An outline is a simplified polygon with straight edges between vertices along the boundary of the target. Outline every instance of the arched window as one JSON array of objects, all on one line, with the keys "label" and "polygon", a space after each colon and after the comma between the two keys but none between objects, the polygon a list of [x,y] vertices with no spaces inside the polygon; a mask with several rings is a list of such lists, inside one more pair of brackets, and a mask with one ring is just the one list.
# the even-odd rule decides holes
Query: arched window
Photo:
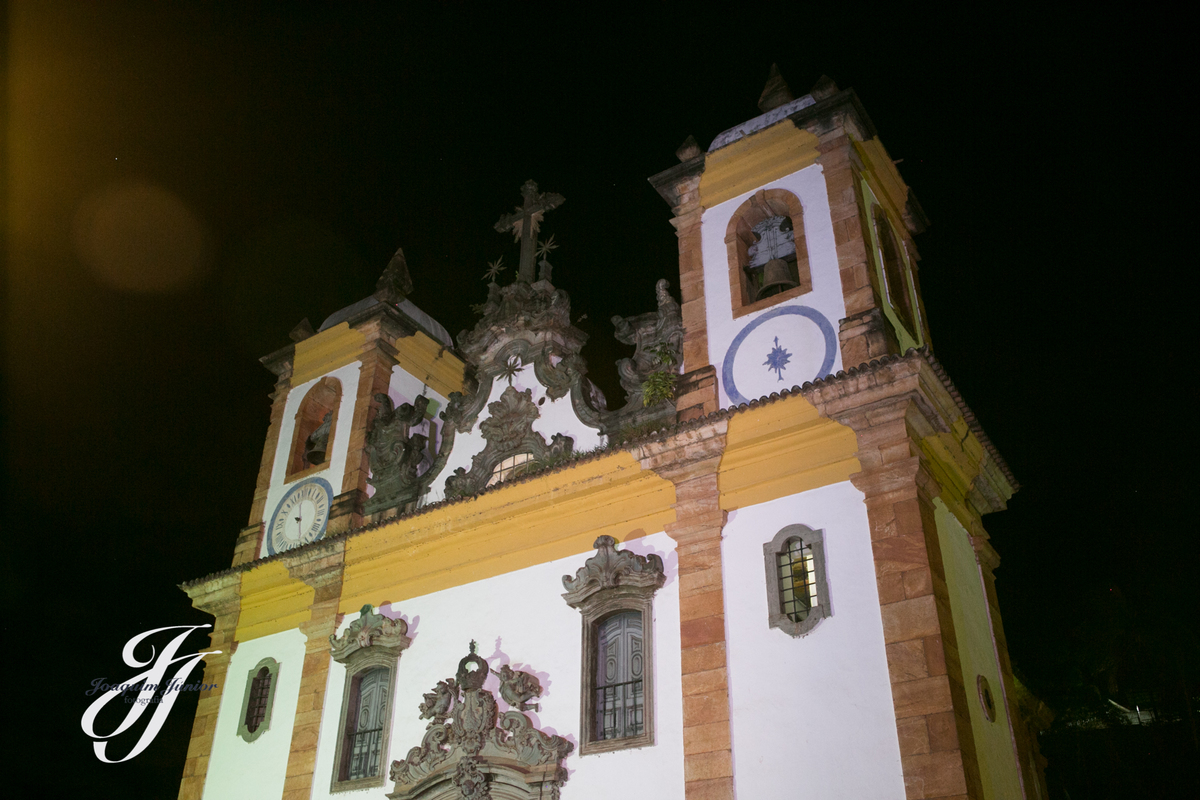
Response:
[{"label": "arched window", "polygon": [[764,544],[764,557],[766,566],[769,619],[770,628],[780,628],[794,637],[810,632],[822,619],[831,615],[828,585],[826,579],[822,532],[800,525],[790,525],[781,530],[772,541]]},{"label": "arched window", "polygon": [[581,707],[581,755],[654,744],[653,639],[653,595],[665,582],[662,560],[656,555],[643,556],[617,549],[615,538],[601,535],[594,544],[598,552],[574,576],[563,577],[566,602],[581,612],[583,628]]},{"label": "arched window", "polygon": [[377,613],[371,605],[364,605],[359,616],[339,637],[331,637],[331,658],[344,666],[346,671],[331,791],[343,791],[382,786],[387,775],[389,730],[392,716],[392,688],[396,681],[396,671],[401,654],[412,642],[407,636],[407,623],[402,619],[392,619]]},{"label": "arched window", "polygon": [[596,655],[594,737],[595,741],[623,739],[640,735],[644,729],[644,690],[645,664],[643,618],[641,611],[620,611],[604,619],[593,627],[597,639],[595,651]]},{"label": "arched window", "polygon": [[896,238],[891,225],[881,207],[877,204],[873,210],[873,220],[878,246],[878,257],[884,278],[887,300],[900,322],[911,335],[917,336],[913,306],[911,286],[902,247]]},{"label": "arched window", "polygon": [[247,742],[252,742],[268,730],[277,680],[279,665],[274,659],[264,658],[249,673],[245,690],[239,724],[238,735]]},{"label": "arched window", "polygon": [[329,448],[332,446],[342,391],[340,381],[330,376],[321,379],[307,392],[296,413],[293,436],[285,479],[291,479],[307,471],[322,468],[328,461]]},{"label": "arched window", "polygon": [[531,453],[519,453],[512,456],[505,458],[496,464],[489,479],[485,485],[489,487],[519,475],[529,464],[535,460]]},{"label": "arched window", "polygon": [[798,198],[792,193],[777,188],[758,191],[740,206],[730,219],[725,238],[727,249],[733,317],[737,317],[811,291],[812,283],[804,226],[803,209]]}]

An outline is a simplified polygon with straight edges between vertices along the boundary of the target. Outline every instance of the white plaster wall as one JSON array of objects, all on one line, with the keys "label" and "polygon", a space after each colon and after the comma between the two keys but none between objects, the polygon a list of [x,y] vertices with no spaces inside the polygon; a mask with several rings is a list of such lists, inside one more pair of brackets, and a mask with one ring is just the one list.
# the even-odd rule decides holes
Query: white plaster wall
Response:
[{"label": "white plaster wall", "polygon": [[[935,502],[935,515],[963,676],[985,798],[991,800],[1023,797],[1020,774],[1007,709],[1004,687],[999,668],[986,596],[976,556],[967,531],[939,497]],[[977,676],[982,674],[988,679],[996,709],[995,722],[987,720],[978,695]]]},{"label": "white plaster wall", "polygon": [[[548,444],[554,434],[561,433],[574,439],[573,451],[578,452],[594,449],[604,443],[605,439],[597,430],[584,424],[577,416],[572,406],[570,393],[556,400],[546,395],[546,389],[537,378],[532,363],[521,368],[512,381],[512,386],[519,391],[530,389],[533,402],[538,405],[540,416],[533,424],[533,430],[541,434]],[[444,499],[445,481],[459,466],[470,471],[473,457],[485,448],[486,443],[478,424],[489,416],[486,403],[475,424],[469,432],[456,435],[454,447],[442,472],[434,481],[428,496],[431,503]],[[509,386],[508,379],[497,379],[493,383],[487,403],[495,402]]]},{"label": "white plaster wall", "polygon": [[[718,369],[721,407],[751,400],[839,371],[842,366],[836,335],[845,307],[825,178],[820,165],[811,165],[704,211],[701,226],[702,252],[710,363]],[[728,272],[729,267],[725,235],[731,216],[750,196],[761,189],[785,189],[798,197],[802,206],[813,290],[800,297],[733,319]],[[826,339],[818,325],[808,317],[778,312],[783,307],[807,307],[822,315],[833,329],[832,365],[822,373],[821,369],[826,353]],[[726,391],[727,380],[723,369],[728,351],[738,334],[750,326],[755,326],[738,348],[732,367],[739,398]],[[781,376],[764,365],[776,337],[791,357]]]},{"label": "white plaster wall", "polygon": [[[240,643],[230,662],[222,692],[220,706],[203,795],[204,800],[259,800],[282,797],[305,653],[305,637],[298,629],[287,631]],[[275,658],[279,666],[268,729],[249,744],[236,734],[249,672],[265,657]]]},{"label": "white plaster wall", "polygon": [[[868,520],[862,494],[847,481],[731,512],[725,529],[722,549],[736,792],[739,798],[819,797],[823,800],[894,800],[905,796]],[[802,524],[824,532],[824,547],[832,613],[804,637],[795,638],[768,625],[768,603],[763,548],[785,525]]]},{"label": "white plaster wall", "polygon": [[[355,361],[296,387],[290,391],[285,405],[283,421],[271,474],[271,484],[264,512],[263,522],[269,532],[270,520],[279,502],[291,486],[303,480],[319,477],[329,482],[335,495],[341,492],[342,480],[345,472],[349,441],[357,392],[361,362]],[[330,455],[326,468],[306,475],[301,479],[284,482],[295,426],[295,416],[305,396],[315,383],[323,377],[333,377],[341,382],[342,392]],[[263,537],[259,557],[267,555],[267,536]]]},{"label": "white plaster wall", "polygon": [[[664,532],[629,541],[621,547],[640,554],[657,553],[665,561],[667,580],[654,599],[655,746],[582,757],[578,754],[580,714],[581,616],[562,599],[562,575],[574,575],[594,551],[381,607],[381,614],[407,619],[412,644],[399,661],[387,764],[406,757],[410,748],[420,745],[428,721],[418,719],[418,705],[438,681],[453,676],[472,639],[478,642],[479,652],[495,670],[505,662],[537,674],[544,688],[540,712],[526,712],[543,731],[563,736],[577,746],[565,763],[570,774],[562,795],[571,800],[682,800],[684,796],[681,675],[677,563],[673,541]],[[346,672],[342,665],[331,662],[314,777],[313,798],[384,798],[394,784],[353,792],[329,793]],[[484,686],[495,694],[501,714],[509,708],[499,695],[495,675]],[[360,614],[346,614],[339,635]]]}]

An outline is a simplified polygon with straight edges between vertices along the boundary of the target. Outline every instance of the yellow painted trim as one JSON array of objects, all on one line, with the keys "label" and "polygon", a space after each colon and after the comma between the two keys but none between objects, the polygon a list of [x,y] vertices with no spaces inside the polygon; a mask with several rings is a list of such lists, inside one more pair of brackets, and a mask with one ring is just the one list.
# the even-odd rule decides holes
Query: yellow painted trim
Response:
[{"label": "yellow painted trim", "polygon": [[434,391],[446,398],[452,392],[463,391],[465,365],[461,360],[440,343],[419,330],[415,335],[396,340],[396,357],[398,365],[409,374],[421,381]]},{"label": "yellow painted trim", "polygon": [[339,610],[346,614],[368,603],[379,606],[484,579],[591,550],[598,535],[610,535],[621,541],[661,531],[675,519],[673,484],[642,467],[628,452],[621,452],[481,496],[468,503],[452,504],[414,518],[401,520],[359,534],[346,540],[345,569]]},{"label": "yellow painted trim", "polygon": [[799,394],[743,412],[730,417],[725,449],[718,475],[721,508],[728,510],[747,506],[843,481],[862,469],[857,458],[858,445],[854,430],[821,416],[815,407]]},{"label": "yellow painted trim", "polygon": [[292,381],[294,387],[313,379],[318,378],[335,369],[358,360],[366,343],[365,334],[350,328],[348,323],[344,322],[295,344],[295,357]]},{"label": "yellow painted trim", "polygon": [[707,156],[700,184],[701,205],[705,208],[712,208],[725,201],[759,188],[772,181],[805,168],[815,163],[819,156],[817,136],[805,130],[799,129],[788,119],[741,139]]},{"label": "yellow painted trim", "polygon": [[[444,397],[455,391],[463,391],[465,364],[443,345],[423,332],[419,331],[411,336],[403,337],[396,341],[396,361],[402,369]],[[366,335],[344,322],[296,344],[292,385],[296,386],[324,375],[345,365],[359,360],[367,342]]]},{"label": "yellow painted trim", "polygon": [[868,182],[882,204],[894,220],[902,220],[904,209],[907,203],[909,189],[877,136],[867,141],[854,141],[853,145],[864,165]]},{"label": "yellow painted trim", "polygon": [[315,594],[313,589],[302,581],[291,578],[285,565],[274,561],[242,573],[241,590],[241,606],[235,640],[242,642],[295,628],[310,619],[310,610]]},{"label": "yellow painted trim", "polygon": [[985,457],[985,450],[964,419],[960,417],[952,426],[950,432],[932,434],[923,438],[920,444],[930,470],[942,488],[940,495],[946,505],[966,528],[971,529],[972,512],[967,508],[966,499],[973,488]]}]

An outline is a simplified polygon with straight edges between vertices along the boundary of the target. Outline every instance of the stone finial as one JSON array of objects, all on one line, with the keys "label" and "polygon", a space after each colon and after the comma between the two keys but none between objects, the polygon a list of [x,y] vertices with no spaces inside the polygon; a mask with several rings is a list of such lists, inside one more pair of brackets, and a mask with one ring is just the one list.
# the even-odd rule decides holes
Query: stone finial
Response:
[{"label": "stone finial", "polygon": [[810,94],[815,101],[820,101],[829,97],[837,93],[839,89],[836,83],[826,75],[822,75],[810,90]]},{"label": "stone finial", "polygon": [[382,302],[389,303],[400,303],[414,290],[402,248],[398,248],[377,282],[373,296]]},{"label": "stone finial", "polygon": [[765,86],[757,104],[761,112],[765,113],[791,102],[795,97],[780,72],[777,64],[772,64]]},{"label": "stone finial", "polygon": [[665,583],[664,565],[659,555],[642,556],[628,551],[616,549],[617,542],[612,536],[602,535],[594,543],[597,553],[586,561],[573,578],[569,575],[562,578],[564,587],[568,590],[563,596],[569,606],[578,607],[590,596],[601,590],[624,586],[655,590]]},{"label": "stone finial", "polygon": [[693,135],[689,135],[675,152],[678,159],[682,162],[688,161],[702,154],[703,151],[698,144]]},{"label": "stone finial", "polygon": [[299,342],[311,337],[315,332],[308,318],[304,317],[289,333],[289,338],[294,342]]}]

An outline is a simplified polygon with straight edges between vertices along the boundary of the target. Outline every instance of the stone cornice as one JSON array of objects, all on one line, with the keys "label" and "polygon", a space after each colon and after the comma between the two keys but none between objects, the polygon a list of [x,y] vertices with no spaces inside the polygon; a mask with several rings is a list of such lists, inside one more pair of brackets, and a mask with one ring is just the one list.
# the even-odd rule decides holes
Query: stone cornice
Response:
[{"label": "stone cornice", "polygon": [[705,153],[697,156],[649,177],[648,181],[668,204],[674,209],[680,208],[683,199],[678,189],[679,184],[685,180],[697,178],[703,173],[705,165]]},{"label": "stone cornice", "polygon": [[[910,350],[906,354],[889,356],[734,407],[724,409],[630,440],[614,443],[605,448],[582,454],[550,468],[530,473],[485,489],[476,495],[434,503],[408,513],[381,520],[304,546],[182,583],[179,587],[189,593],[210,582],[243,572],[273,561],[306,558],[334,543],[401,520],[418,518],[455,504],[470,503],[479,497],[498,492],[625,451],[641,461],[671,448],[670,439],[711,426],[727,425],[727,419],[799,393],[832,418],[853,407],[870,412],[869,403],[894,403],[900,392],[886,386],[900,380],[906,382],[907,395],[921,411],[919,419],[928,421],[931,431],[935,419],[942,419],[938,427],[947,432],[955,418],[961,419],[980,444],[987,457],[983,459],[977,488],[992,487],[995,496],[979,510],[997,510],[1003,506],[995,503],[1019,490],[1019,484],[937,360],[925,350]],[[873,383],[876,390],[860,394],[857,404],[850,396],[871,388]],[[864,405],[862,397],[871,398]]]}]

